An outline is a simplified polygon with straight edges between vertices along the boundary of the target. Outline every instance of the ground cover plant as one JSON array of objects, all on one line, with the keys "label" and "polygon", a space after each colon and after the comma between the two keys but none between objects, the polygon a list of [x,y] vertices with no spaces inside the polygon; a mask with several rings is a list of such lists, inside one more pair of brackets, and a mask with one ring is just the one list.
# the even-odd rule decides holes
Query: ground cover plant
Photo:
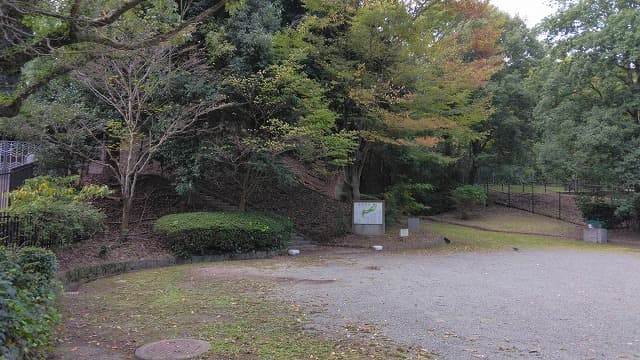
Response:
[{"label": "ground cover plant", "polygon": [[[193,338],[209,341],[213,349],[203,357],[209,359],[379,359],[428,358],[426,353],[412,354],[383,338],[372,339],[369,333],[365,342],[355,334],[338,339],[324,337],[308,328],[307,310],[297,305],[271,297],[281,279],[255,278],[226,274],[221,264],[207,265],[206,271],[218,272],[222,275],[211,281],[200,277],[203,266],[185,266],[132,273],[96,281],[82,286],[78,295],[65,297],[62,302],[65,321],[59,337],[60,343],[55,354],[58,359],[76,359],[85,356],[100,358],[129,356],[142,344],[166,338]],[[245,265],[258,267],[274,265],[269,261],[253,261]],[[358,331],[353,327],[344,331]]]},{"label": "ground cover plant", "polygon": [[181,258],[189,258],[193,256],[222,254],[227,253],[242,253],[254,251],[266,251],[283,249],[291,239],[292,224],[290,219],[275,214],[251,212],[197,212],[168,215],[158,219],[154,229],[157,233],[167,236],[171,241],[171,248],[175,255]]}]

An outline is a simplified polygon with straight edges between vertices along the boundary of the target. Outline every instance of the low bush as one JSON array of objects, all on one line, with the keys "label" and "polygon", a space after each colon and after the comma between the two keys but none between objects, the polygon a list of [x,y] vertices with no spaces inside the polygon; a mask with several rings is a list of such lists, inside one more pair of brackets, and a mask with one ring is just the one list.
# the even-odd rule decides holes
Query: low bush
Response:
[{"label": "low bush", "polygon": [[10,201],[9,213],[16,215],[21,219],[21,229],[26,237],[32,239],[33,243],[40,246],[56,245],[61,246],[84,240],[95,234],[105,230],[104,221],[105,217],[103,213],[85,201],[109,194],[108,188],[101,186],[91,185],[78,188],[73,185],[79,180],[77,176],[59,178],[46,176],[27,179],[22,187],[9,193]]},{"label": "low bush", "polygon": [[11,251],[0,247],[0,359],[42,359],[46,357],[46,351],[50,347],[54,332],[53,327],[60,317],[54,305],[56,296],[60,288],[59,282],[55,278],[57,268],[55,255],[50,251],[39,248],[25,248],[15,251]]},{"label": "low bush", "polygon": [[623,222],[628,221],[631,217],[634,209],[623,206],[616,202],[606,202],[600,198],[595,199],[586,196],[584,197],[579,197],[576,202],[585,220],[595,220],[604,222],[606,228],[614,228],[620,226]]},{"label": "low bush", "polygon": [[385,221],[387,225],[395,224],[401,215],[422,215],[430,208],[419,200],[428,198],[428,194],[433,191],[433,187],[429,184],[418,183],[410,184],[401,183],[394,186],[384,194],[385,204]]},{"label": "low bush", "polygon": [[429,192],[423,192],[416,194],[415,198],[419,203],[429,206],[423,210],[419,215],[434,215],[444,213],[455,209],[455,205],[450,196],[450,189],[438,189],[434,188],[434,190]]},{"label": "low bush", "polygon": [[635,193],[627,196],[621,200],[615,214],[625,225],[629,225],[636,230],[636,231],[640,229],[640,193]]},{"label": "low bush", "polygon": [[292,223],[288,218],[268,213],[242,212],[194,212],[168,215],[158,219],[154,227],[154,232],[167,236],[170,240],[173,253],[180,258],[189,258],[193,256],[214,255],[229,253],[240,253],[283,249],[289,242],[291,237]]},{"label": "low bush", "polygon": [[451,198],[461,219],[467,219],[475,209],[481,206],[485,206],[487,201],[487,193],[481,187],[472,185],[465,185],[455,188],[451,193]]}]

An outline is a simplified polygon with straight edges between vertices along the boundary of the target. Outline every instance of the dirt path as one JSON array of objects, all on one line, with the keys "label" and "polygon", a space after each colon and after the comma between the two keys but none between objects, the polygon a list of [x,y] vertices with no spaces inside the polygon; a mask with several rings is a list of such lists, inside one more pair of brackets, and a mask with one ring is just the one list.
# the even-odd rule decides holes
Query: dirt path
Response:
[{"label": "dirt path", "polygon": [[640,357],[640,278],[634,275],[640,272],[640,256],[628,254],[564,250],[473,254],[432,255],[410,254],[353,254],[325,264],[275,270],[270,275],[332,281],[322,282],[296,282],[283,285],[286,298],[324,309],[316,319],[318,327],[338,324],[359,323],[375,324],[395,341],[411,345],[417,345],[435,351],[444,359],[508,358],[563,359],[607,359]]}]

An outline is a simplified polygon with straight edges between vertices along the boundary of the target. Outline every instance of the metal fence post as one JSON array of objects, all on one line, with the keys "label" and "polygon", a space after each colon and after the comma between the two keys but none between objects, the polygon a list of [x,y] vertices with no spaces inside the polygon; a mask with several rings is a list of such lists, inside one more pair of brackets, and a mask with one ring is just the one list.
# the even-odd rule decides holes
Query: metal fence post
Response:
[{"label": "metal fence post", "polygon": [[507,184],[507,190],[508,198],[507,207],[511,207],[511,199],[510,184]]},{"label": "metal fence post", "polygon": [[535,184],[531,183],[531,212],[534,213],[535,213],[534,204],[535,199],[534,198],[534,185]]},{"label": "metal fence post", "polygon": [[561,192],[558,192],[558,219],[562,220],[561,215]]}]

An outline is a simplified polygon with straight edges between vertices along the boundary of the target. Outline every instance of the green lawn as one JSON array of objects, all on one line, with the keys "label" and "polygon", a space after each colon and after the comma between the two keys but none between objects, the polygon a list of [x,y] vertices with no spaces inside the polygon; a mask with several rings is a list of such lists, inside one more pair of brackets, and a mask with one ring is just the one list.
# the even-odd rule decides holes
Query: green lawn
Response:
[{"label": "green lawn", "polygon": [[577,240],[571,240],[547,236],[525,235],[513,234],[490,231],[484,231],[466,227],[454,225],[437,223],[430,223],[423,226],[431,232],[437,233],[450,239],[453,242],[445,248],[451,251],[480,251],[521,249],[561,248],[600,251],[627,251],[640,253],[640,249],[606,244],[597,244],[589,243]]},{"label": "green lawn", "polygon": [[435,216],[444,220],[470,226],[474,226],[489,230],[513,232],[521,232],[537,234],[554,235],[561,237],[576,238],[579,232],[577,226],[574,224],[548,217],[519,210],[496,206],[480,209],[469,219],[463,220],[452,213]]}]

